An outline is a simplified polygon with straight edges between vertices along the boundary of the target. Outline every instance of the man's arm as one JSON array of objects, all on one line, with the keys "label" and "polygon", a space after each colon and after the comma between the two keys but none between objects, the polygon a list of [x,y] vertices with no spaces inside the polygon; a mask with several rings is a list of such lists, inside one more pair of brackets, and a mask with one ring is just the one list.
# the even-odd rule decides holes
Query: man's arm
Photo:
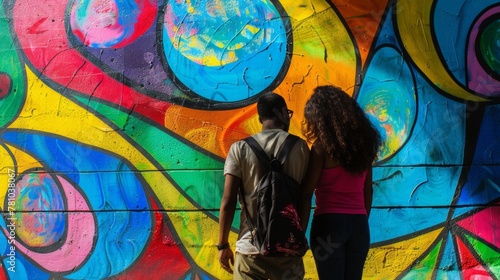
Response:
[{"label": "man's arm", "polygon": [[[230,174],[225,174],[224,192],[222,198],[220,207],[219,222],[219,236],[218,245],[223,245],[228,244],[229,235],[235,212],[237,200],[237,195],[242,183],[240,178]],[[233,273],[230,264],[233,265],[234,263],[234,256],[233,252],[231,248],[228,247],[219,251],[219,260],[222,268],[231,273]]]}]

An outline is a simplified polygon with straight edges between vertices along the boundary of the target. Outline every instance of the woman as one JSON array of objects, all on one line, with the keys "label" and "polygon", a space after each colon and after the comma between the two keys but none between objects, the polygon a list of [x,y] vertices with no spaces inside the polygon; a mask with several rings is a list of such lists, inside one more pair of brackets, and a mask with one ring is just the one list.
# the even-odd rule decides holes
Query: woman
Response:
[{"label": "woman", "polygon": [[370,244],[370,238],[368,222],[372,200],[372,163],[375,159],[381,142],[380,136],[356,101],[339,88],[331,86],[318,86],[305,106],[303,128],[305,137],[312,145],[308,170],[302,190],[299,212],[302,227],[306,229],[309,221],[312,193],[316,194],[316,207],[313,217],[310,235],[311,248],[320,279],[361,279],[364,265]]}]

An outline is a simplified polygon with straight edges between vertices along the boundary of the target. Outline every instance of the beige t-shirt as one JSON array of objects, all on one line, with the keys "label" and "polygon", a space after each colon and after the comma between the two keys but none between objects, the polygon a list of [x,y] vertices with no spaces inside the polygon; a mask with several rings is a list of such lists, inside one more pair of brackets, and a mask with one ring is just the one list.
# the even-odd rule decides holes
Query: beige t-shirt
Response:
[{"label": "beige t-shirt", "polygon": [[[225,162],[224,173],[233,175],[242,179],[244,190],[245,201],[254,225],[257,223],[255,218],[257,205],[256,194],[256,188],[260,178],[264,175],[264,171],[254,153],[245,141],[242,140],[235,143],[231,146]],[[305,175],[309,159],[309,149],[306,142],[302,139],[299,139],[288,155],[283,167],[283,171],[300,183]],[[278,129],[268,129],[252,135],[257,141],[269,156],[273,155],[275,157],[278,151],[288,134],[288,132]],[[258,249],[250,243],[250,238],[249,229],[244,211],[242,211],[240,218],[240,232],[236,246],[236,251],[245,254],[258,254]],[[239,205],[243,207],[241,200]]]}]

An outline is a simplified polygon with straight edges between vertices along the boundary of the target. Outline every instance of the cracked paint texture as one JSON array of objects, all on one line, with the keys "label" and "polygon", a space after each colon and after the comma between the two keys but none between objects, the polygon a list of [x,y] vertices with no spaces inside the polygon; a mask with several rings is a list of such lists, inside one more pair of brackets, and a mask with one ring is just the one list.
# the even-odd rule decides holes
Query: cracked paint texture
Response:
[{"label": "cracked paint texture", "polygon": [[[423,1],[400,0],[350,1],[345,0],[273,1],[266,0],[188,1],[147,0],[102,1],[4,0],[0,7],[0,203],[2,211],[0,242],[1,279],[211,279],[232,279],[217,262],[218,210],[223,188],[223,161],[231,144],[260,130],[255,103],[262,93],[270,89],[283,96],[294,113],[290,131],[301,136],[302,110],[314,87],[327,84],[338,85],[358,101],[385,140],[374,168],[374,195],[371,219],[371,247],[364,270],[364,279],[500,279],[500,47],[500,1],[445,0]],[[317,279],[311,252],[305,255],[306,279]],[[235,244],[239,219],[236,214],[229,242]]]}]

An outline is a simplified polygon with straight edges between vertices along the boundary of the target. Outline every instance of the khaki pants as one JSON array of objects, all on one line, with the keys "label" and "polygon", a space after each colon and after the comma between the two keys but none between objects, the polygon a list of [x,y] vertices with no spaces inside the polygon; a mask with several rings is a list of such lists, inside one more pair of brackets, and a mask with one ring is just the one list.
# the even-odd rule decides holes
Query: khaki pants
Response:
[{"label": "khaki pants", "polygon": [[268,257],[260,255],[244,255],[236,252],[234,268],[234,280],[250,280],[258,279],[262,280],[266,279],[277,280],[288,280],[303,279],[305,274],[303,261],[302,257]]}]

